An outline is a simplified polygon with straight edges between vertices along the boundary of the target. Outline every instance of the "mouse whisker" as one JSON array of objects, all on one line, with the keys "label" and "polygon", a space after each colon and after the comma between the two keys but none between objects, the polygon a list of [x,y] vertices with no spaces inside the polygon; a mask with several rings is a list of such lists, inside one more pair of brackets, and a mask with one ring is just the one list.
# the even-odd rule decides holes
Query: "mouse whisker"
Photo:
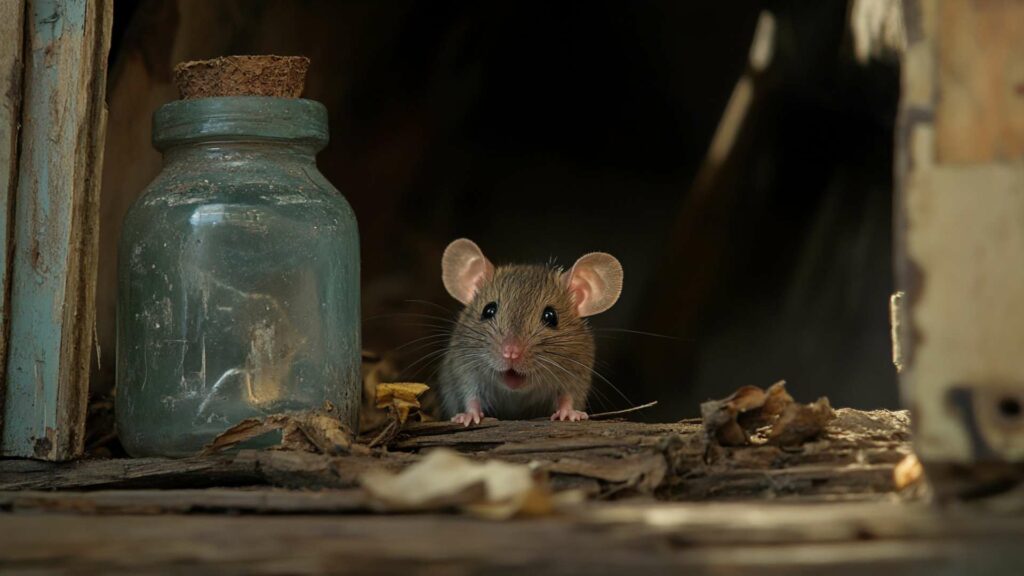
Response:
[{"label": "mouse whisker", "polygon": [[686,339],[674,336],[663,334],[643,331],[619,328],[593,328],[595,333],[602,332],[611,332],[622,333],[645,336],[656,338],[672,340],[686,340],[691,341],[694,339]]},{"label": "mouse whisker", "polygon": [[454,330],[454,328],[450,326],[438,324],[422,323],[411,323],[405,322],[405,323],[396,324],[405,327],[428,328],[432,328],[436,330],[444,331],[447,333],[452,333]]},{"label": "mouse whisker", "polygon": [[441,316],[430,314],[411,312],[397,312],[395,313],[379,314],[362,319],[365,322],[398,317],[408,317],[431,320],[443,322],[452,325],[458,325],[457,321]]},{"label": "mouse whisker", "polygon": [[541,362],[536,366],[544,371],[544,372],[549,378],[548,384],[551,386],[557,386],[559,383],[559,379],[557,375],[545,362]]},{"label": "mouse whisker", "polygon": [[415,347],[406,351],[407,354],[412,354],[425,351],[426,350],[443,350],[445,342],[429,342],[425,343],[422,343]]},{"label": "mouse whisker", "polygon": [[451,314],[455,314],[455,310],[430,301],[419,299],[405,299],[404,302],[409,303],[421,304],[428,305],[446,312]]},{"label": "mouse whisker", "polygon": [[392,349],[392,352],[400,351],[420,342],[429,341],[443,341],[450,338],[450,334],[432,334],[416,338]]},{"label": "mouse whisker", "polygon": [[447,352],[448,348],[442,348],[442,349],[430,352],[423,355],[414,362],[404,367],[400,374],[405,374],[415,366],[425,361],[442,357]]},{"label": "mouse whisker", "polygon": [[[569,375],[571,381],[577,377],[562,366],[550,358],[543,358],[539,356],[536,358],[541,361],[544,368],[553,376],[554,380],[553,384],[556,386],[560,383],[558,378],[554,374],[546,365],[555,367],[560,369],[564,372]],[[603,407],[608,407],[612,405],[606,395],[600,390],[594,387],[589,388],[597,397]]]},{"label": "mouse whisker", "polygon": [[543,355],[538,355],[534,358],[543,363],[557,368],[564,372],[568,377],[571,381],[577,377],[564,367],[555,361],[549,358],[545,358]]},{"label": "mouse whisker", "polygon": [[548,353],[559,357],[574,363],[588,370],[607,384],[624,399],[627,403],[631,403],[628,397],[617,387],[613,383],[600,373],[595,370],[591,367],[578,361],[571,357],[553,352],[548,352]]}]

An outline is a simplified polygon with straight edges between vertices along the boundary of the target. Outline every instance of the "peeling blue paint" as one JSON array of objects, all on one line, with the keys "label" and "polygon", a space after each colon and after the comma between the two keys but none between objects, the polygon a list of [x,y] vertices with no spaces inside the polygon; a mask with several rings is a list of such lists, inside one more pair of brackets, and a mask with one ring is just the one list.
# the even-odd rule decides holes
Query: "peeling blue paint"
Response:
[{"label": "peeling blue paint", "polygon": [[86,101],[78,95],[75,81],[90,57],[85,35],[88,11],[96,6],[87,0],[29,0],[28,5],[28,50],[25,56],[25,76],[19,173],[12,224],[15,247],[11,264],[11,323],[6,378],[6,400],[4,404],[4,426],[0,455],[52,457],[57,444],[52,437],[65,424],[58,421],[62,402],[70,401],[58,397],[62,340],[71,329],[63,324],[69,260],[77,257],[70,242],[73,213],[72,198],[76,180],[85,176],[74,171],[80,130],[86,130]]}]

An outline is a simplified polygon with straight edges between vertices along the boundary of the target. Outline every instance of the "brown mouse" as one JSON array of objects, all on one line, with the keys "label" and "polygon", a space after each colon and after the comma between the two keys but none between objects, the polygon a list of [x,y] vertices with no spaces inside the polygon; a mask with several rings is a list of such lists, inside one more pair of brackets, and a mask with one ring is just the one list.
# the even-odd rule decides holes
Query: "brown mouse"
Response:
[{"label": "brown mouse", "polygon": [[591,383],[595,351],[594,336],[586,318],[607,310],[616,302],[622,290],[623,272],[619,261],[609,254],[597,252],[581,256],[569,271],[549,265],[510,265],[495,267],[474,242],[464,238],[451,242],[442,258],[442,280],[448,292],[465,306],[456,319],[440,370],[439,389],[444,416],[464,425],[479,423],[485,415],[502,419],[527,419],[550,415],[551,420],[585,420],[588,416],[584,410]]}]

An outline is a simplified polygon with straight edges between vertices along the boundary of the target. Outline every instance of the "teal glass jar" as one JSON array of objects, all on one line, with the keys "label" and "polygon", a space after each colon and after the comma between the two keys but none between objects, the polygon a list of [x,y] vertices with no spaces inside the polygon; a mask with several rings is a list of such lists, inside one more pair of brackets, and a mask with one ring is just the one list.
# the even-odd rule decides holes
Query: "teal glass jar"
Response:
[{"label": "teal glass jar", "polygon": [[328,140],[326,108],[315,101],[253,96],[234,96],[175,101],[162,107],[154,114],[153,141],[164,157],[163,169],[128,212],[120,239],[117,356],[116,418],[121,442],[130,455],[180,457],[196,454],[216,435],[243,419],[333,404],[344,421],[356,429],[360,395],[359,246],[356,220],[348,203],[316,168],[315,155]]}]

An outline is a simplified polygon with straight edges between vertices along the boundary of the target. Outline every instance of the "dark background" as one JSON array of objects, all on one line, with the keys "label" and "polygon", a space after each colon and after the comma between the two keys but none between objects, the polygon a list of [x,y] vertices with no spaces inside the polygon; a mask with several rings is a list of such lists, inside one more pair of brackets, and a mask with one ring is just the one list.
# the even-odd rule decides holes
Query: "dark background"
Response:
[{"label": "dark background", "polygon": [[[366,346],[384,352],[422,334],[396,313],[437,312],[411,298],[456,308],[440,284],[439,257],[446,243],[461,235],[474,239],[495,262],[556,260],[567,265],[587,251],[602,250],[618,255],[626,271],[625,293],[614,309],[594,319],[595,327],[657,332],[670,338],[607,331],[599,341],[599,370],[634,403],[660,400],[650,420],[696,416],[699,402],[748,384],[765,386],[783,378],[799,401],[827,395],[835,406],[896,407],[897,389],[889,354],[887,300],[892,288],[891,256],[892,136],[900,80],[895,64],[854,61],[845,2],[397,2],[341,2],[302,0],[117,0],[111,57],[110,116],[103,191],[98,336],[104,355],[94,371],[93,390],[103,392],[112,384],[116,241],[124,211],[159,168],[159,156],[149,147],[149,116],[157,106],[176,97],[170,71],[177,61],[247,53],[303,54],[313,58],[305,95],[329,106],[332,144],[319,156],[319,167],[352,203],[361,225]],[[718,170],[696,177],[733,88],[746,69],[750,44],[760,10],[770,10],[777,24],[772,65],[751,76],[754,99],[729,155]],[[604,401],[595,410],[623,408],[629,404],[597,379]]]}]

